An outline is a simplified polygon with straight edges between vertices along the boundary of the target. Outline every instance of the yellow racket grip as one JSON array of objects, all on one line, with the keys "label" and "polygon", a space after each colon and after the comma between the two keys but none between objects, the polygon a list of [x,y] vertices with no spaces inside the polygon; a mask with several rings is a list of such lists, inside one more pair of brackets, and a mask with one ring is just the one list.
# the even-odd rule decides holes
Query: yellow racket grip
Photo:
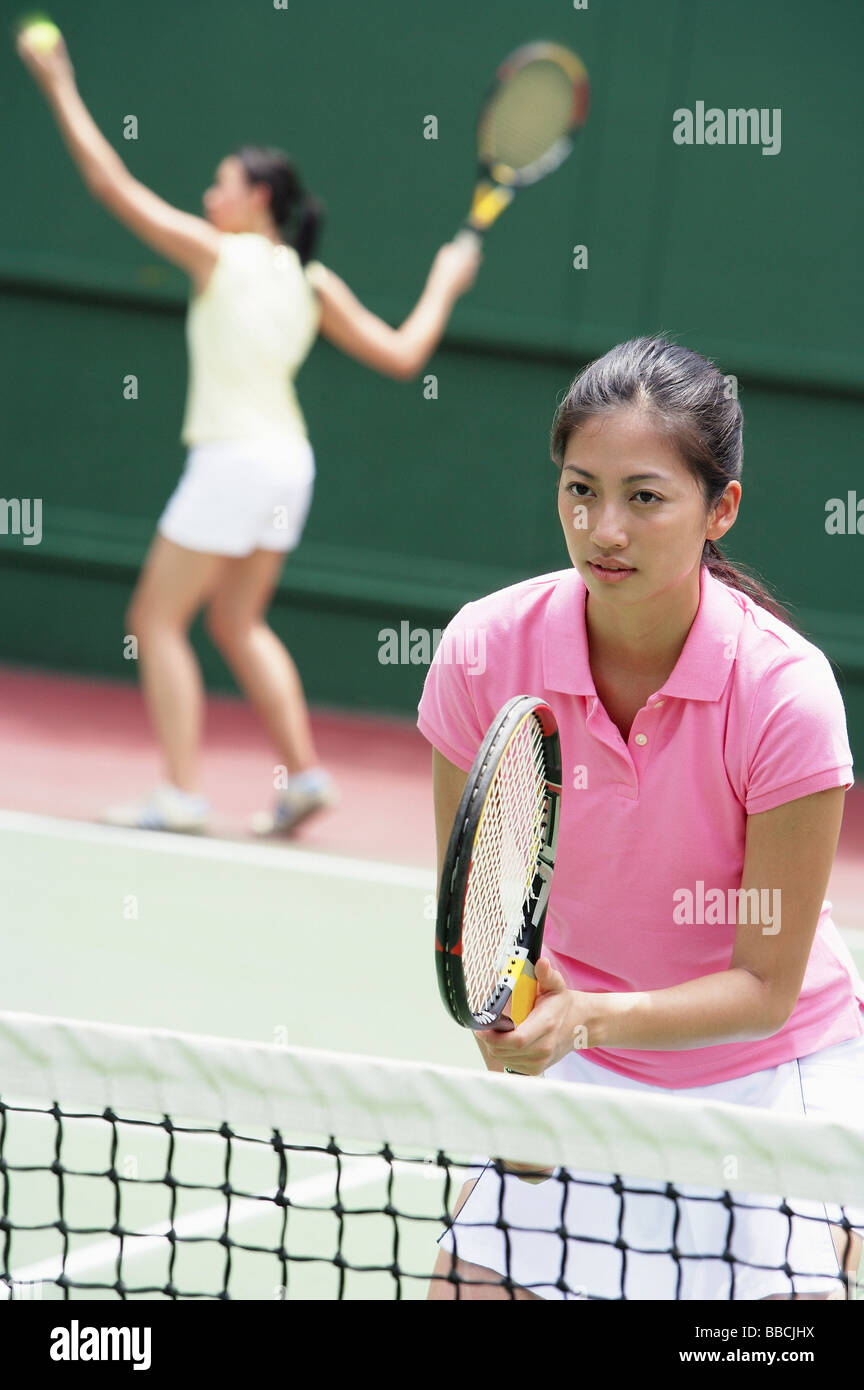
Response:
[{"label": "yellow racket grip", "polygon": [[480,183],[476,188],[468,221],[468,226],[475,230],[485,231],[509,205],[514,195],[511,189],[488,183]]},{"label": "yellow racket grip", "polygon": [[521,966],[514,984],[510,1004],[510,1016],[517,1027],[525,1020],[533,1009],[537,993],[537,984],[534,974],[533,966],[527,961],[522,962],[514,961],[512,966]]}]

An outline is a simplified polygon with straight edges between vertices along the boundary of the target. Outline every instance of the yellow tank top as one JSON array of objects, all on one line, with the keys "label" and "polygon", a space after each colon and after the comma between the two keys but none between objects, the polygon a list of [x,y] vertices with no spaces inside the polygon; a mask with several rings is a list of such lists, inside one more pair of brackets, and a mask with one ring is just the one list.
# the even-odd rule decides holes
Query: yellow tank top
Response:
[{"label": "yellow tank top", "polygon": [[293,382],[317,335],[321,310],[312,287],[320,263],[312,262],[303,267],[294,248],[275,245],[258,233],[221,234],[218,261],[203,292],[191,298],[186,324],[189,364],[187,397],[181,438],[188,446],[212,440],[267,438],[307,432],[295,391]]}]

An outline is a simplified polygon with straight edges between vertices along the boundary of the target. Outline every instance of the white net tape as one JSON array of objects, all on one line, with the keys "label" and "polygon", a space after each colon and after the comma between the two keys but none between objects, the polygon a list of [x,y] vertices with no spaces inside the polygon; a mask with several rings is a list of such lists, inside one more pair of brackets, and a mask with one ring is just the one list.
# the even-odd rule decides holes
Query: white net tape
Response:
[{"label": "white net tape", "polygon": [[519,1080],[487,1072],[253,1042],[13,1013],[0,1013],[0,1094],[7,1101],[24,1099],[98,1112],[105,1108],[185,1119],[330,1136],[434,1153],[443,1147],[452,1155],[490,1154],[537,1165],[563,1164],[581,1170],[624,1173],[633,1177],[864,1205],[864,1127],[856,1115],[852,1124],[709,1101],[682,1100],[683,1092],[656,1094],[532,1078]]}]

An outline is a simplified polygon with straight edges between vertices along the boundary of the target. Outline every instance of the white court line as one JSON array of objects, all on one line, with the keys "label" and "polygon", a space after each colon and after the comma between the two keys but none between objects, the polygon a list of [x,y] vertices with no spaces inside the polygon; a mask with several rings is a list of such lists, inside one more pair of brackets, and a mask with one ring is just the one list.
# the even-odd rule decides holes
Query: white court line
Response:
[{"label": "white court line", "polygon": [[[71,1279],[115,1263],[119,1246],[119,1237],[113,1237],[108,1240],[94,1243],[69,1256],[64,1270]],[[225,1203],[191,1213],[175,1222],[174,1229],[178,1237],[204,1236],[221,1230],[224,1224]],[[166,1220],[149,1226],[138,1236],[130,1238],[124,1246],[124,1264],[163,1249],[170,1223]],[[298,1181],[285,1189],[286,1197],[295,1202],[310,1202],[335,1196],[335,1178],[329,1173]],[[388,1166],[381,1159],[372,1158],[343,1166],[340,1189],[350,1189],[369,1184],[379,1179]],[[61,1272],[62,1258],[57,1255],[13,1273],[13,1285],[55,1280]],[[270,1214],[273,1209],[257,1201],[231,1198],[231,1222],[247,1222],[264,1214]],[[0,1286],[0,1297],[9,1297],[8,1285],[5,1291]],[[275,1191],[263,1196],[275,1197]]]},{"label": "white court line", "polygon": [[[417,1165],[396,1161],[389,1163],[377,1157],[342,1161],[339,1193],[372,1184],[386,1177],[391,1170],[426,1174]],[[73,1281],[85,1274],[115,1266],[119,1247],[119,1237],[112,1237],[74,1252],[66,1259],[65,1274]],[[174,1229],[178,1238],[213,1235],[224,1227],[225,1203],[194,1212],[177,1220]],[[167,1220],[151,1225],[138,1235],[130,1236],[124,1243],[123,1268],[137,1260],[163,1249],[170,1224]],[[336,1182],[334,1174],[317,1174],[289,1185],[283,1191],[292,1203],[311,1203],[323,1199],[335,1200]],[[12,1285],[28,1285],[55,1281],[62,1271],[62,1257],[57,1254],[49,1258],[12,1273]],[[273,1209],[264,1203],[277,1195],[274,1191],[264,1195],[265,1201],[237,1198],[231,1198],[230,1228],[272,1214]],[[11,1288],[0,1279],[0,1301],[10,1298]],[[463,1171],[454,1167],[450,1174]],[[320,1211],[327,1212],[328,1206],[322,1206]],[[433,1166],[432,1173],[441,1172]]]},{"label": "white court line", "polygon": [[[255,866],[303,874],[416,889],[435,892],[437,887],[433,873],[420,868],[302,850],[284,845],[260,845],[228,840],[217,840],[174,833],[128,829],[16,811],[0,809],[0,832],[22,833],[105,846],[115,846],[147,852]],[[839,928],[850,949],[864,952],[864,929],[843,927]]]},{"label": "white court line", "polygon": [[432,891],[436,888],[433,871],[414,867],[315,852],[279,845],[260,845],[167,832],[129,829],[8,810],[0,810],[0,832],[40,835],[49,838],[196,859],[210,860],[332,878]]}]

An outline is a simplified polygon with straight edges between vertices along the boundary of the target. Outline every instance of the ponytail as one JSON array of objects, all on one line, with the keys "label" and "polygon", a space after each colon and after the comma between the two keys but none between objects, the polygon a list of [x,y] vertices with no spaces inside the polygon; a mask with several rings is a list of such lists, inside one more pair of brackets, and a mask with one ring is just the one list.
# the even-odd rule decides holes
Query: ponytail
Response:
[{"label": "ponytail", "polygon": [[[568,438],[588,421],[629,405],[647,409],[698,483],[707,509],[717,505],[730,482],[741,479],[743,452],[743,415],[736,396],[715,364],[694,351],[671,342],[660,334],[621,343],[584,368],[571,384],[556,412],[552,427],[551,455],[560,470]],[[722,583],[744,593],[785,624],[797,628],[789,614],[760,582],[743,567],[734,566],[712,541],[705,541],[700,562]]]},{"label": "ponytail", "polygon": [[323,204],[316,198],[307,194],[303,198],[299,211],[299,217],[292,243],[303,266],[312,258],[321,233],[324,216]]},{"label": "ponytail", "polygon": [[302,265],[306,264],[312,257],[319,239],[324,218],[324,208],[320,201],[306,193],[294,162],[281,150],[248,145],[244,145],[234,152],[242,163],[247,179],[252,183],[266,184],[270,191],[270,212],[273,220],[282,232],[287,244],[294,247]]},{"label": "ponytail", "polygon": [[797,631],[796,625],[787,611],[755,577],[747,568],[740,565],[734,565],[722,553],[713,541],[706,540],[703,548],[702,563],[711,575],[728,587],[744,593],[776,618]]}]

